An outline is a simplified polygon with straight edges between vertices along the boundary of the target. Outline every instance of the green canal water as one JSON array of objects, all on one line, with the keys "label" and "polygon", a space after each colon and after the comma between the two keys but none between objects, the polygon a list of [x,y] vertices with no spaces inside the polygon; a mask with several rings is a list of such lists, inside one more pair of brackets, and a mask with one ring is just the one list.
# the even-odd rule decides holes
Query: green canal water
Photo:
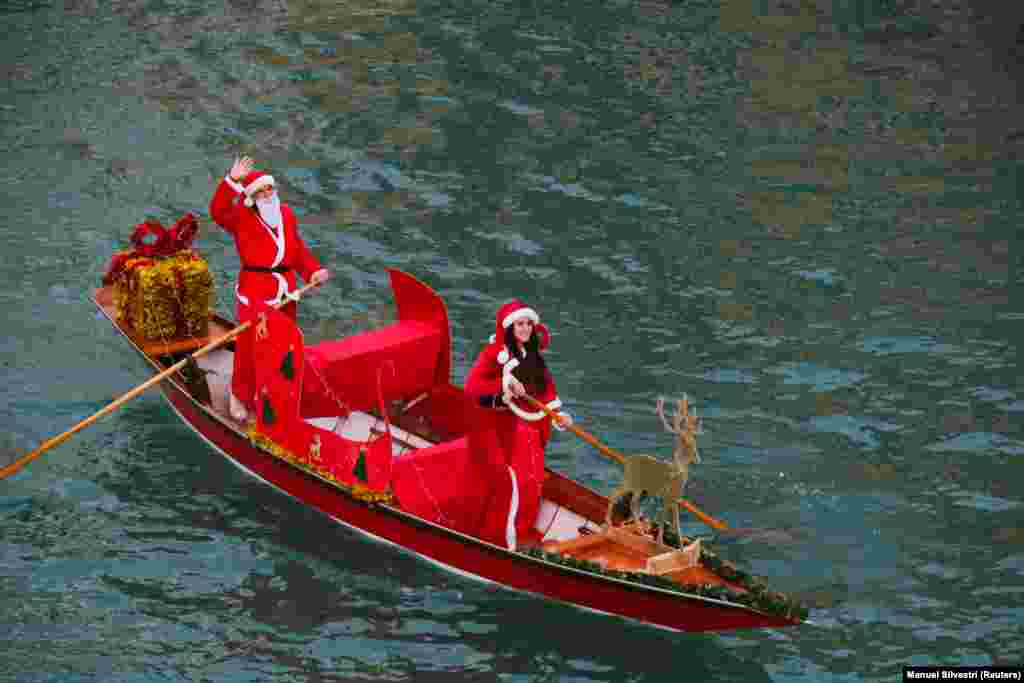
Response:
[{"label": "green canal water", "polygon": [[[0,484],[0,681],[895,681],[906,664],[1020,664],[1024,650],[1024,384],[1021,370],[1020,157],[1024,142],[1014,38],[1021,11],[961,3],[731,0],[559,2],[403,0],[292,0],[4,2],[0,97],[0,283],[0,457],[6,462],[94,412],[148,376],[88,300],[113,252],[126,246],[131,227],[150,215],[170,224],[188,210],[204,219],[197,245],[215,271],[218,310],[230,314],[238,260],[230,241],[206,217],[212,190],[235,156],[247,152],[281,181],[307,241],[335,277],[299,309],[307,340],[331,339],[389,317],[386,266],[405,269],[442,293],[453,323],[455,381],[461,384],[503,301],[517,296],[536,308],[554,333],[548,361],[575,421],[621,451],[670,454],[673,442],[653,413],[657,397],[687,394],[705,420],[701,464],[693,466],[686,496],[733,528],[716,537],[689,517],[686,530],[811,607],[812,626],[719,634],[672,634],[469,582],[356,536],[237,471],[187,429],[154,391],[135,400]],[[549,465],[605,493],[618,484],[619,470],[567,432],[548,448]]]}]

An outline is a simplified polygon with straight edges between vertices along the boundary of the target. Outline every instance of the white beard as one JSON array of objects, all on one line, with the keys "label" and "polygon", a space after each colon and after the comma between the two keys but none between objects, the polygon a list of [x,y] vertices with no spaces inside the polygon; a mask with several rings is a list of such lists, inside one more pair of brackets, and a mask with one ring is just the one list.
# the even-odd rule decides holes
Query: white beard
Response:
[{"label": "white beard", "polygon": [[255,201],[261,218],[274,229],[279,231],[282,229],[283,223],[280,200],[276,193],[269,198]]}]

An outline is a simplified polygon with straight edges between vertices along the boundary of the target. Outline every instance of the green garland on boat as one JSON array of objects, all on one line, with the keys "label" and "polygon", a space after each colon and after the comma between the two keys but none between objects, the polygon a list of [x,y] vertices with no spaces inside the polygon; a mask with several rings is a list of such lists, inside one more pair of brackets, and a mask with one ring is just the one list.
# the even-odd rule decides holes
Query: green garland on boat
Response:
[{"label": "green garland on boat", "polygon": [[[767,584],[761,579],[739,569],[733,564],[720,558],[702,543],[700,561],[703,566],[725,580],[743,587],[747,592],[741,593],[724,586],[709,584],[680,584],[665,577],[638,572],[631,572],[605,569],[600,564],[557,553],[550,553],[538,547],[529,548],[523,552],[529,556],[594,574],[659,588],[682,594],[693,595],[741,604],[767,614],[801,622],[807,619],[808,609],[783,593],[768,590]],[[664,543],[680,548],[679,538],[666,529]]]},{"label": "green garland on boat", "polygon": [[[550,553],[536,547],[525,549],[524,554],[556,564],[595,574],[659,588],[682,594],[698,596],[741,604],[764,613],[795,621],[805,621],[808,615],[808,609],[782,593],[770,591],[763,580],[739,569],[733,563],[721,559],[702,543],[700,561],[703,566],[725,580],[742,586],[748,592],[739,593],[727,587],[710,584],[680,584],[664,577],[638,572],[628,572],[604,569],[597,563],[556,553]],[[359,484],[350,484],[338,480],[330,472],[309,464],[264,435],[253,426],[246,432],[251,442],[260,449],[331,482],[358,500],[369,503],[394,504],[392,493],[373,490]],[[680,539],[671,528],[666,528],[663,540],[666,545],[681,549]],[[691,541],[683,538],[687,544]]]},{"label": "green garland on boat", "polygon": [[305,461],[258,431],[254,424],[246,431],[251,443],[274,456],[330,482],[356,499],[371,504],[382,503],[390,505],[394,503],[394,498],[390,491],[377,491],[357,483],[351,484],[339,480],[330,472]]}]

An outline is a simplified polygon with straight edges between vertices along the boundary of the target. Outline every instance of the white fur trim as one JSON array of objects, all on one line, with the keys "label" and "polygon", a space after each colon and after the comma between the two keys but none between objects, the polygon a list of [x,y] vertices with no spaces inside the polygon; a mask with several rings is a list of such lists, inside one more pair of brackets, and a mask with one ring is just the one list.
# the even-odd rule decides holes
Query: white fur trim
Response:
[{"label": "white fur trim", "polygon": [[274,272],[273,275],[278,279],[278,291],[271,305],[279,303],[283,301],[289,290],[286,278],[280,273]]},{"label": "white fur trim", "polygon": [[244,194],[244,187],[239,183],[235,181],[231,178],[229,173],[229,175],[225,176],[225,180],[231,188],[240,194]]},{"label": "white fur trim", "polygon": [[255,180],[247,186],[245,186],[243,190],[245,194],[250,196],[256,192],[256,191],[265,187],[272,187],[276,185],[274,178],[272,176],[265,174]]},{"label": "white fur trim", "polygon": [[[558,410],[563,405],[560,399],[557,397],[546,404],[549,409],[561,415],[569,416],[571,419],[571,415],[565,411]],[[558,420],[552,420],[552,423],[555,429],[559,431],[565,431],[567,427],[563,427]]]},{"label": "white fur trim", "polygon": [[265,228],[272,238],[275,244],[277,251],[273,262],[270,267],[277,267],[282,261],[285,254],[285,237],[283,219],[282,220],[282,225],[280,230],[276,230],[260,217],[258,217],[260,222]]},{"label": "white fur trim", "polygon": [[524,318],[531,320],[536,325],[540,321],[539,316],[534,309],[527,307],[523,307],[513,311],[504,317],[502,321],[502,329],[507,328],[517,320]]},{"label": "white fur trim", "polygon": [[534,422],[544,418],[547,414],[542,411],[534,412],[533,413],[526,411],[517,405],[513,396],[509,393],[504,393],[503,398],[508,408],[517,416],[525,421]]},{"label": "white fur trim", "polygon": [[[504,365],[509,362],[510,358],[510,354],[506,348],[502,348],[497,355],[497,361],[500,365]],[[493,340],[493,334],[492,337]]]},{"label": "white fur trim", "polygon": [[[546,417],[547,413],[543,411],[531,412],[525,410],[517,405],[513,396],[506,389],[503,398],[508,408],[518,417],[529,422],[534,422],[542,419]],[[552,410],[564,414],[569,414],[556,410],[562,405],[560,400],[556,398],[546,405]],[[557,421],[553,421],[555,427],[563,432],[565,428],[560,426]]]},{"label": "white fur trim", "polygon": [[[264,301],[268,305],[275,305],[282,302],[286,298],[292,299],[296,301],[299,299],[292,297],[288,289],[287,281],[282,274],[276,272],[272,274],[278,279],[278,289],[275,298]],[[250,306],[250,300],[245,296],[241,294],[236,283],[235,289],[236,297],[243,305]]]},{"label": "white fur trim", "polygon": [[508,549],[516,551],[517,543],[515,521],[519,505],[519,496],[517,480],[513,469],[509,466],[508,470],[511,478],[512,488],[512,493],[506,525],[506,541]]},{"label": "white fur trim", "polygon": [[519,364],[518,359],[512,358],[501,364],[503,365],[502,378],[502,386],[504,394],[509,395],[511,390],[510,385],[511,380],[514,379],[512,372]]}]

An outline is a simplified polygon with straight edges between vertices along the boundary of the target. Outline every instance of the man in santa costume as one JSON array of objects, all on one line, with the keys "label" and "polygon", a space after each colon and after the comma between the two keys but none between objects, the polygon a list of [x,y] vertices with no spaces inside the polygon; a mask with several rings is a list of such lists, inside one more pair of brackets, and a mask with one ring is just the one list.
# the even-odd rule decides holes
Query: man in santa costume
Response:
[{"label": "man in santa costume", "polygon": [[[233,236],[242,266],[235,290],[237,301],[237,317],[240,324],[253,319],[252,302],[260,301],[273,305],[292,298],[281,310],[294,319],[296,315],[296,300],[291,294],[296,288],[295,270],[299,272],[305,281],[320,284],[328,280],[329,273],[312,254],[298,233],[296,217],[291,208],[279,200],[273,176],[253,169],[254,161],[247,156],[236,160],[225,178],[219,183],[210,205],[212,219]],[[254,403],[252,336],[255,332],[250,328],[237,337],[231,390],[230,411],[233,418],[246,423]]]},{"label": "man in santa costume", "polygon": [[573,421],[569,414],[559,411],[562,405],[552,376],[540,352],[549,345],[549,333],[536,311],[516,299],[500,307],[496,316],[496,333],[477,358],[466,379],[465,392],[479,409],[468,441],[482,485],[490,489],[477,534],[485,540],[514,550],[519,542],[536,534],[533,528],[539,509],[545,472],[544,451],[550,436],[551,419],[522,398],[528,394],[558,414],[557,429],[562,430]]}]

